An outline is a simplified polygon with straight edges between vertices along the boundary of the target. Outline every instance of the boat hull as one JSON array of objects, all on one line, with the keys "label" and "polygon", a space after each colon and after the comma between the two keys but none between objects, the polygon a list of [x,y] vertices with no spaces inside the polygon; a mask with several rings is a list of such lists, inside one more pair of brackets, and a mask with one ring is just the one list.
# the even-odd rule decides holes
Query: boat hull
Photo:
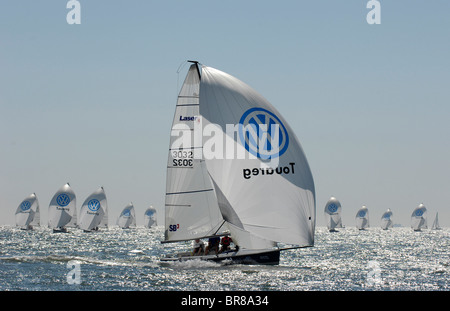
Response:
[{"label": "boat hull", "polygon": [[279,265],[280,251],[281,250],[277,249],[275,250],[251,250],[233,251],[222,253],[217,255],[213,255],[193,256],[189,254],[183,253],[176,254],[167,256],[160,259],[161,262],[182,262],[192,260],[201,260],[217,262],[227,264],[236,264],[259,265]]}]

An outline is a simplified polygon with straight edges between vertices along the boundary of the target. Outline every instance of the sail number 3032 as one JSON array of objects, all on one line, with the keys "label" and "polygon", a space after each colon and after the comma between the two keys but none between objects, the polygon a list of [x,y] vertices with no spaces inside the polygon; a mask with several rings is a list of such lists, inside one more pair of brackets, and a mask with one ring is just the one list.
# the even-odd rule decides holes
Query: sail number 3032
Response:
[{"label": "sail number 3032", "polygon": [[192,167],[193,165],[193,151],[186,151],[180,150],[178,151],[172,151],[173,162],[173,166],[176,167]]}]

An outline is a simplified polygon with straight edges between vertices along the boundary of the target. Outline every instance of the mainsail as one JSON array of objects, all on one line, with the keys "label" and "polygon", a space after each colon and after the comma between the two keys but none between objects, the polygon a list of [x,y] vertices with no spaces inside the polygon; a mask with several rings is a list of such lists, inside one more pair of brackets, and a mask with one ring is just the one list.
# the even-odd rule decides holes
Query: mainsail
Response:
[{"label": "mainsail", "polygon": [[331,231],[335,230],[335,228],[342,228],[342,221],[341,216],[342,208],[340,203],[335,197],[331,197],[327,202],[325,206],[324,212],[325,216],[325,220],[327,224],[327,228]]},{"label": "mainsail", "polygon": [[34,226],[39,226],[40,222],[40,218],[39,203],[35,193],[28,196],[21,202],[16,210],[15,214],[16,226],[24,229],[28,229]]},{"label": "mainsail", "polygon": [[359,209],[356,215],[356,227],[361,230],[365,229],[369,227],[369,214],[368,210],[366,206],[363,206],[363,207]]},{"label": "mainsail", "polygon": [[107,202],[105,193],[103,187],[101,187],[87,197],[82,206],[80,211],[79,228],[88,231],[98,228],[105,215],[105,211],[107,210]]},{"label": "mainsail", "polygon": [[383,214],[381,218],[381,228],[384,230],[386,230],[393,227],[392,215],[393,215],[392,211],[389,209],[384,213]]},{"label": "mainsail", "polygon": [[136,223],[135,212],[134,207],[132,203],[129,203],[129,204],[125,206],[118,218],[117,223],[118,226],[124,229],[132,227],[136,227]]},{"label": "mainsail", "polygon": [[49,205],[48,216],[48,227],[54,229],[63,228],[71,221],[73,216],[76,212],[76,197],[74,192],[68,182],[58,190],[53,197]]},{"label": "mainsail", "polygon": [[427,229],[427,211],[426,207],[422,204],[419,205],[419,206],[414,209],[411,215],[411,225],[412,229],[416,231],[420,231],[422,229]]},{"label": "mainsail", "polygon": [[[245,83],[228,74],[210,67],[202,66],[200,71],[199,64],[195,62],[191,66],[179,95],[172,130],[167,173],[166,202],[166,241],[186,240],[220,234],[229,229],[234,242],[242,248],[251,249],[270,248],[278,242],[300,246],[312,246],[314,242],[315,218],[315,191],[313,178],[305,155],[295,134],[281,114],[265,99]],[[174,144],[189,136],[182,146]]]},{"label": "mainsail", "polygon": [[148,228],[149,228],[155,225],[155,226],[157,225],[156,210],[156,209],[151,206],[145,211],[144,216],[144,226]]}]

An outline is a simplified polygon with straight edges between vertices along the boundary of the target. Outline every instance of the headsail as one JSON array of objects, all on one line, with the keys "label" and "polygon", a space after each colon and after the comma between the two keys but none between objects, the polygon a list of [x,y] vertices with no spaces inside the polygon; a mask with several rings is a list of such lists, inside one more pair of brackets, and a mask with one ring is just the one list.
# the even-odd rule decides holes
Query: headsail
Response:
[{"label": "headsail", "polygon": [[359,209],[356,215],[356,227],[361,230],[369,227],[369,212],[366,206],[363,206],[363,207]]},{"label": "headsail", "polygon": [[129,204],[125,206],[118,218],[117,223],[118,226],[124,229],[132,227],[136,227],[136,223],[135,212],[133,204],[130,202]]},{"label": "headsail", "polygon": [[384,213],[383,214],[381,218],[381,228],[384,230],[386,230],[393,227],[393,223],[392,216],[393,214],[391,210],[389,209]]},{"label": "headsail", "polygon": [[49,205],[48,218],[49,216],[48,223],[49,227],[54,229],[61,228],[65,227],[72,219],[72,217],[76,211],[76,197],[74,192],[68,182],[58,190],[53,197]]},{"label": "headsail", "polygon": [[16,210],[15,214],[16,226],[26,229],[30,226],[36,225],[39,226],[40,220],[39,203],[35,193],[28,196],[21,202]]},{"label": "headsail", "polygon": [[420,231],[422,229],[427,229],[427,211],[426,207],[422,204],[419,205],[419,206],[414,209],[411,215],[411,225],[412,229],[416,231]]},{"label": "headsail", "polygon": [[199,111],[199,100],[200,74],[197,63],[191,65],[183,85],[178,96],[176,108],[172,126],[167,167],[165,210],[165,242],[173,241],[188,240],[215,235],[223,223],[223,219],[219,209],[212,182],[208,173],[205,162],[202,156],[202,146],[200,137],[194,137],[194,126],[201,123],[201,117]]},{"label": "headsail", "polygon": [[88,231],[98,228],[101,222],[104,217],[107,206],[107,202],[105,193],[103,187],[100,188],[87,197],[83,204],[81,208],[80,213],[79,228]]},{"label": "headsail", "polygon": [[341,216],[342,208],[340,203],[335,197],[331,197],[327,202],[324,209],[325,219],[327,224],[327,228],[331,231],[335,229],[336,228],[342,228],[342,221]]}]

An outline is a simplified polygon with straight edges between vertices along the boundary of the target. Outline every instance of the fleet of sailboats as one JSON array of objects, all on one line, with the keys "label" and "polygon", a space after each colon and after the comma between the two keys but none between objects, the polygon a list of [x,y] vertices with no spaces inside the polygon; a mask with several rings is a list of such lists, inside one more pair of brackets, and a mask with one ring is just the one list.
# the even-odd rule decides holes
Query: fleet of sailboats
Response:
[{"label": "fleet of sailboats", "polygon": [[[285,119],[267,100],[245,83],[226,73],[195,61],[187,61],[191,64],[178,96],[171,130],[166,179],[164,244],[208,238],[232,237],[235,249],[194,256],[190,251],[166,255],[160,259],[163,263],[196,259],[218,261],[228,261],[246,264],[279,264],[281,250],[314,246],[316,203],[314,182],[308,162],[297,137]],[[79,228],[86,232],[96,231],[100,228],[108,228],[108,204],[103,186],[91,193],[84,201],[77,216],[76,195],[68,182],[53,195],[48,208],[48,227],[55,232],[67,232],[67,228]],[[16,227],[25,230],[31,230],[40,224],[40,209],[36,194],[32,193],[23,200],[15,210]],[[332,196],[326,203],[324,210],[326,224],[329,232],[337,232],[336,228],[343,228],[341,215],[342,211],[341,202]],[[130,203],[124,207],[117,220],[117,226],[125,229],[137,227],[134,205]],[[411,227],[415,232],[427,228],[427,208],[422,203],[411,213]],[[363,205],[356,213],[356,229],[363,230],[369,228],[369,210]],[[149,228],[157,225],[155,208],[149,206],[144,213],[144,227]],[[381,215],[381,229],[386,230],[394,226],[392,210],[388,209]],[[440,230],[437,212],[431,229]]]},{"label": "fleet of sailboats", "polygon": [[[108,206],[105,192],[102,186],[88,196],[83,203],[80,209],[79,217],[77,220],[76,203],[76,195],[68,182],[55,193],[50,202],[48,212],[48,226],[55,233],[67,233],[69,228],[78,228],[86,232],[98,231],[99,229],[108,228]],[[40,214],[39,203],[36,194],[34,193],[24,199],[15,210],[16,227],[25,230],[31,230],[36,227],[40,226]],[[123,228],[136,227],[136,220],[134,208],[131,202],[122,211],[117,221],[117,225]],[[144,221],[147,228],[157,225],[156,216],[156,209],[151,206],[145,212]]]}]

